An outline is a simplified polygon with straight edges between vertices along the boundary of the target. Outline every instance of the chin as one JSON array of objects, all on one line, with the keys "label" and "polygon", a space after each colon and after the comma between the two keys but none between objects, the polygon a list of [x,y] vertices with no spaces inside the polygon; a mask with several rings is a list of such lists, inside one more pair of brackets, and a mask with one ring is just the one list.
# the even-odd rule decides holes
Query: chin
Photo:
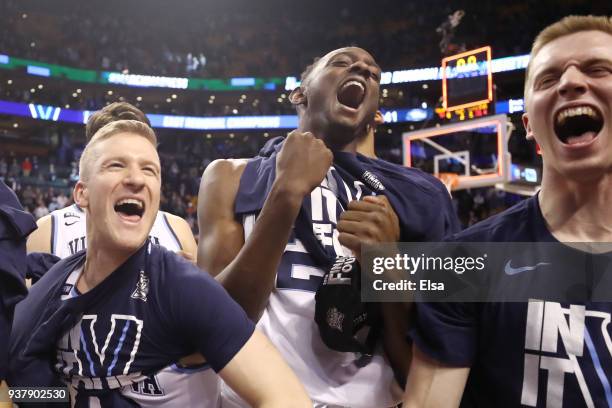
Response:
[{"label": "chin", "polygon": [[365,127],[361,122],[354,119],[344,118],[339,119],[337,117],[335,120],[330,122],[328,126],[328,132],[331,136],[330,141],[335,145],[339,145],[344,146],[352,142],[365,134]]},{"label": "chin", "polygon": [[128,231],[122,230],[117,231],[109,238],[112,242],[111,246],[118,252],[134,252],[140,248],[144,243],[148,237],[149,233],[143,229],[143,231],[136,231],[132,230]]},{"label": "chin", "polygon": [[117,248],[124,252],[134,252],[138,250],[145,242],[148,236],[144,236],[144,237],[136,239],[135,238],[127,239],[123,239],[116,243]]}]

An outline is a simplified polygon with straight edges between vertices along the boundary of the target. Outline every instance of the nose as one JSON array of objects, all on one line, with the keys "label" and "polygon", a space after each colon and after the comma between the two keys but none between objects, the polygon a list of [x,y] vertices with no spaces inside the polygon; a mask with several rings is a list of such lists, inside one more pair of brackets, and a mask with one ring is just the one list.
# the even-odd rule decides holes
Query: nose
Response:
[{"label": "nose", "polygon": [[123,183],[134,190],[139,190],[144,186],[145,182],[145,177],[142,171],[139,166],[130,166],[126,175],[123,180]]},{"label": "nose", "polygon": [[566,71],[561,75],[558,91],[561,96],[572,99],[579,96],[583,95],[587,90],[587,84],[585,75],[575,66],[571,66],[566,69]]},{"label": "nose", "polygon": [[368,64],[361,60],[357,60],[351,65],[350,70],[359,74],[363,76],[367,79],[372,73],[372,72],[369,65]]}]

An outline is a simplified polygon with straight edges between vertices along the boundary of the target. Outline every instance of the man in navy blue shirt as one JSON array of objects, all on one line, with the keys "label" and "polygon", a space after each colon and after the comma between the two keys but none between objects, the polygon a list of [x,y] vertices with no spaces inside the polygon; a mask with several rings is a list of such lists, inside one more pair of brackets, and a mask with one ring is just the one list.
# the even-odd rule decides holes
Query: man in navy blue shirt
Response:
[{"label": "man in navy blue shirt", "polygon": [[[219,160],[209,166],[203,175],[198,206],[200,232],[198,264],[215,275],[277,347],[297,374],[317,406],[337,406],[359,408],[396,406],[402,396],[390,365],[404,374],[410,350],[404,342],[403,316],[387,304],[383,306],[383,333],[381,341],[369,362],[354,353],[333,350],[324,344],[314,320],[316,292],[336,256],[361,255],[361,243],[439,240],[456,226],[450,198],[444,186],[432,175],[357,154],[359,143],[377,123],[376,114],[379,103],[380,68],[370,53],[358,47],[347,47],[331,51],[308,67],[302,75],[301,85],[293,90],[289,99],[298,112],[300,126],[283,140],[267,144],[259,156],[249,160]],[[227,392],[224,406],[245,406]],[[247,253],[257,262],[244,263]]]},{"label": "man in navy blue shirt", "polygon": [[[612,407],[612,344],[610,340],[612,303],[590,301],[575,304],[544,300],[531,300],[526,303],[422,303],[417,305],[416,327],[410,332],[415,348],[404,399],[405,407],[455,407],[459,405],[474,407]],[[612,84],[612,21],[608,17],[570,16],[546,28],[535,40],[526,77],[525,92],[526,112],[523,117],[528,139],[535,139],[541,148],[544,170],[540,194],[454,236],[451,240],[465,242],[612,242]],[[536,258],[521,274],[511,267],[486,272],[520,278],[551,272],[563,276],[572,275],[586,277],[600,265],[610,264],[610,253],[598,254],[576,250],[574,258],[588,257],[590,264],[577,269],[556,261],[540,263]]]},{"label": "man in navy blue shirt", "polygon": [[149,242],[148,237],[159,206],[161,177],[155,135],[149,127],[138,121],[122,120],[106,125],[91,139],[81,157],[79,181],[75,187],[75,202],[87,212],[88,248],[58,262],[41,279],[17,307],[11,342],[9,386],[43,386],[58,385],[58,376],[69,388],[72,403],[78,407],[117,407],[138,405],[127,394],[131,386],[186,355],[199,352],[230,387],[254,406],[311,406],[297,379],[265,337],[254,330],[254,326],[242,310],[212,278],[181,257]]}]

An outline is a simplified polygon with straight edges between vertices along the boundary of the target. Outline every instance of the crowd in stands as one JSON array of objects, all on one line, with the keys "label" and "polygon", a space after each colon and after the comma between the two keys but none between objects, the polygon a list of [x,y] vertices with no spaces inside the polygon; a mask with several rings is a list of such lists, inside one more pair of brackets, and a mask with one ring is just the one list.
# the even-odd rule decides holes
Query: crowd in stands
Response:
[{"label": "crowd in stands", "polygon": [[73,2],[66,0],[42,3],[34,0],[3,0],[0,5],[3,23],[0,27],[0,52],[12,56],[96,70],[177,76],[224,78],[238,76],[270,76],[297,75],[315,57],[328,50],[346,45],[355,44],[371,51],[382,67],[388,70],[432,65],[440,61],[440,31],[436,31],[454,10],[463,9],[465,14],[453,37],[457,49],[492,45],[497,57],[527,52],[532,38],[541,26],[562,16],[589,9],[595,14],[609,11],[607,2],[602,0],[543,1],[535,2],[527,0],[502,3],[489,0],[480,2],[431,0],[426,2],[382,0],[375,3],[362,1],[256,2],[241,0],[210,2],[167,3],[160,0],[145,2],[125,2],[117,0],[102,2]]},{"label": "crowd in stands", "polygon": [[[70,174],[66,173],[58,175],[55,168],[54,160],[46,160],[42,163],[38,156],[31,156],[19,157],[10,153],[6,155],[0,155],[0,179],[16,192],[23,206],[38,219],[57,209],[62,208],[69,204],[70,200],[69,182]],[[78,177],[75,172],[72,177]]]}]

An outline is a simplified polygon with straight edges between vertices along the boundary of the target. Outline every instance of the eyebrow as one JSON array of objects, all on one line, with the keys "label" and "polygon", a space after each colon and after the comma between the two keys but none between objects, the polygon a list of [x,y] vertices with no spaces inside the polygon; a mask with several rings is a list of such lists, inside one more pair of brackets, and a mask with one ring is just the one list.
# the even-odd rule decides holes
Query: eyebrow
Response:
[{"label": "eyebrow", "polygon": [[[148,159],[137,159],[139,164],[142,165],[151,165],[155,167],[156,167],[156,169],[161,171],[161,166],[158,162]],[[102,162],[102,165],[106,165],[111,162],[114,161],[124,162],[127,160],[123,157],[119,156],[113,156],[106,159]]]},{"label": "eyebrow", "polygon": [[[348,57],[354,62],[356,58],[355,54],[349,51],[341,51],[343,52],[339,52],[328,59],[331,61],[335,58],[339,56],[346,56]],[[365,58],[366,65],[367,64],[376,68],[381,71],[382,71],[381,67],[370,57]]]},{"label": "eyebrow", "polygon": [[543,70],[538,72],[534,72],[532,79],[534,82],[541,77],[549,74],[553,74],[557,73],[561,71],[561,70],[562,69],[555,65],[556,66],[551,66]]},{"label": "eyebrow", "polygon": [[587,60],[580,64],[580,66],[589,66],[601,63],[610,64],[612,64],[612,60],[606,58],[602,58],[596,57]]},{"label": "eyebrow", "polygon": [[[602,63],[612,65],[612,60],[606,58],[594,57],[578,63],[580,69],[594,65]],[[534,73],[533,78],[535,80],[542,76],[553,73],[557,73],[563,70],[558,64],[556,64],[546,68],[542,71]]]},{"label": "eyebrow", "polygon": [[142,160],[141,163],[145,165],[151,165],[156,168],[156,169],[161,171],[161,166],[158,162],[146,159],[144,160]]}]

